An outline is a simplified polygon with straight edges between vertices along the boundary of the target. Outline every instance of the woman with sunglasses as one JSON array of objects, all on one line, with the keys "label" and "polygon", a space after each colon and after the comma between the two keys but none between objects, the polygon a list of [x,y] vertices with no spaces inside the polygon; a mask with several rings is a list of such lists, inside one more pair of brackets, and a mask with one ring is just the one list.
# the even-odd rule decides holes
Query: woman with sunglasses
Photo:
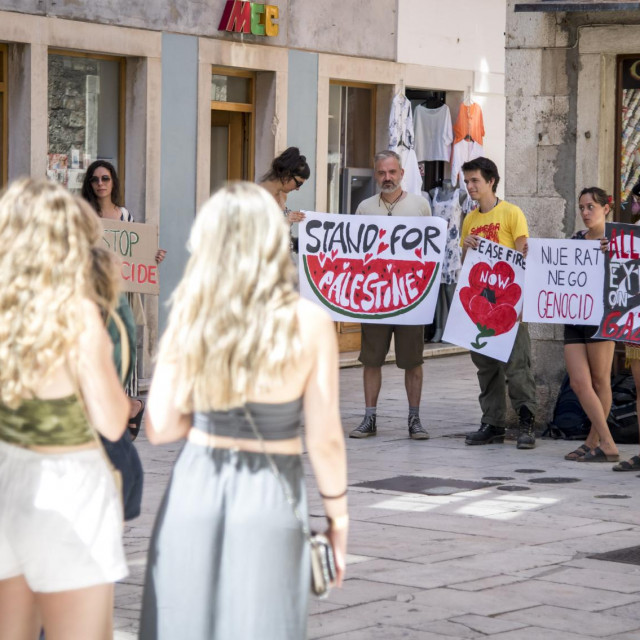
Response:
[{"label": "woman with sunglasses", "polygon": [[[122,204],[120,182],[115,167],[109,162],[105,160],[97,160],[90,164],[86,171],[81,190],[81,195],[93,208],[101,218],[117,220],[124,222],[135,222],[132,215]],[[132,396],[129,426],[129,431],[133,439],[137,438],[145,408],[144,400]],[[127,388],[128,393],[133,396],[138,395],[137,380],[135,374]],[[135,301],[132,294],[128,294],[127,298],[131,306],[142,308],[142,303],[138,293]],[[159,248],[154,258],[159,265],[165,259],[166,251]]]},{"label": "woman with sunglasses", "polygon": [[305,217],[301,211],[291,211],[286,205],[287,196],[290,192],[299,190],[300,188],[310,176],[310,169],[305,157],[300,152],[297,147],[290,147],[272,161],[270,169],[263,177],[260,185],[272,195],[282,210],[288,223],[301,222]]}]

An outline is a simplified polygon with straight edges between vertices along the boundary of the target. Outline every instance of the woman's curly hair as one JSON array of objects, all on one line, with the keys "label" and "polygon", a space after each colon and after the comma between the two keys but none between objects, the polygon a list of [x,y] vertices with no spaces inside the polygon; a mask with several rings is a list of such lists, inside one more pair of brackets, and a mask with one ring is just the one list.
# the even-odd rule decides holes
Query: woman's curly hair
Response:
[{"label": "woman's curly hair", "polygon": [[241,406],[258,390],[282,383],[285,370],[298,360],[302,350],[297,312],[298,295],[295,289],[295,270],[290,256],[288,230],[281,212],[271,195],[255,184],[240,182],[221,188],[199,211],[191,232],[189,246],[191,253],[183,278],[174,292],[167,330],[161,342],[159,359],[175,363],[178,372],[176,389],[177,405],[184,413]]},{"label": "woman's curly hair", "polygon": [[38,385],[68,358],[84,327],[80,307],[83,298],[96,299],[92,282],[92,249],[102,236],[99,220],[87,203],[72,195],[62,186],[46,180],[22,179],[11,184],[0,199],[0,363],[0,402],[11,408],[16,408],[24,398],[32,396]]}]

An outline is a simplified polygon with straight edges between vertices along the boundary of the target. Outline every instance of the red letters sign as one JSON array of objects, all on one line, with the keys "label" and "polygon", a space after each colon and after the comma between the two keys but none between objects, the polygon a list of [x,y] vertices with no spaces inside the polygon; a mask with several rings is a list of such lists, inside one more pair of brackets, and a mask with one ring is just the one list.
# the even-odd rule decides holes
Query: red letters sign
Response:
[{"label": "red letters sign", "polygon": [[225,31],[251,34],[261,36],[277,37],[279,31],[279,26],[276,21],[279,17],[279,6],[241,0],[227,0],[218,30]]},{"label": "red letters sign", "polygon": [[104,245],[119,257],[122,282],[121,286],[123,291],[153,294],[159,294],[159,288],[158,267],[154,259],[158,248],[158,228],[154,225],[149,224],[129,223],[101,218],[104,230],[103,237]]}]

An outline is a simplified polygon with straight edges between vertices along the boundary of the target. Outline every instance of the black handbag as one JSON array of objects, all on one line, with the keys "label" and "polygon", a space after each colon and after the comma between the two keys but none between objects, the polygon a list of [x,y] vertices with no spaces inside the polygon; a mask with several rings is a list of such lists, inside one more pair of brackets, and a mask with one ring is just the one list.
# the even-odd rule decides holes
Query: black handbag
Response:
[{"label": "black handbag", "polygon": [[[121,438],[114,443],[101,436],[100,437],[106,453],[114,467],[120,472],[122,481],[122,498],[124,517],[125,522],[140,516],[143,487],[143,470],[139,455],[132,441],[128,430],[126,428]],[[124,385],[130,366],[130,347],[129,336],[122,318],[115,311],[109,315],[118,330],[120,338],[121,356],[121,381]]]}]

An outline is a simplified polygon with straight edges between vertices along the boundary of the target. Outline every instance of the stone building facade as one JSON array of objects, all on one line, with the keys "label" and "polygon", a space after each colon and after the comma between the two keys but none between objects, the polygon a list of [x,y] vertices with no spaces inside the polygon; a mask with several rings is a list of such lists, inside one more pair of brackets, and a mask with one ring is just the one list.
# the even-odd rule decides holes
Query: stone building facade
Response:
[{"label": "stone building facade", "polygon": [[[509,0],[507,6],[505,73],[506,119],[506,198],[522,207],[527,215],[532,236],[555,238],[568,237],[582,225],[577,210],[577,195],[584,186],[599,186],[612,193],[616,204],[615,219],[624,220],[624,201],[628,196],[628,188],[620,180],[622,121],[625,107],[622,102],[621,67],[623,58],[640,56],[640,7],[638,2],[592,1]],[[541,417],[548,413],[564,371],[562,352],[563,328],[558,325],[531,325],[536,376],[542,408]]]}]

